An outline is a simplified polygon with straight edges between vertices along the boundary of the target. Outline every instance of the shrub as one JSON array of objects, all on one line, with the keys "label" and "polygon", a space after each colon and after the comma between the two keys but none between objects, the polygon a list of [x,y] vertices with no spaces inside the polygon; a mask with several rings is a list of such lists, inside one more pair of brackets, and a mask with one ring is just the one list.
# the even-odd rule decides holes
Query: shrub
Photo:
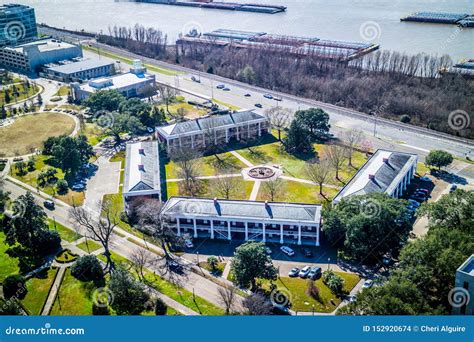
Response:
[{"label": "shrub", "polygon": [[58,194],[63,195],[67,193],[68,191],[68,185],[67,181],[62,179],[63,180],[59,180],[56,185],[56,189]]},{"label": "shrub", "polygon": [[158,315],[166,315],[167,310],[167,306],[161,298],[157,298],[155,304],[155,314]]},{"label": "shrub", "polygon": [[102,281],[104,277],[104,273],[101,265],[99,261],[95,255],[87,255],[85,256],[79,257],[71,268],[71,274],[76,278],[82,281],[92,281],[96,282],[98,281]]},{"label": "shrub", "polygon": [[400,117],[400,121],[403,123],[409,123],[411,121],[411,117],[409,115],[405,114]]},{"label": "shrub", "polygon": [[308,282],[306,292],[306,294],[314,299],[319,301],[320,299],[320,293],[319,288],[318,288],[313,280],[309,279]]},{"label": "shrub", "polygon": [[92,314],[95,315],[110,315],[110,310],[108,306],[108,305],[101,303],[95,303],[94,301],[92,309]]},{"label": "shrub", "polygon": [[11,275],[6,278],[3,283],[3,293],[5,298],[8,299],[14,297],[21,300],[25,297],[27,293],[27,289],[25,285],[25,278],[19,274],[14,274],[16,275]]},{"label": "shrub", "polygon": [[216,257],[215,256],[211,256],[207,258],[207,262],[211,268],[213,270],[211,271],[216,271],[218,263],[218,261]]},{"label": "shrub", "polygon": [[328,271],[323,272],[323,281],[330,289],[333,293],[338,294],[342,292],[344,283],[344,280],[334,272],[331,270],[326,270]]}]

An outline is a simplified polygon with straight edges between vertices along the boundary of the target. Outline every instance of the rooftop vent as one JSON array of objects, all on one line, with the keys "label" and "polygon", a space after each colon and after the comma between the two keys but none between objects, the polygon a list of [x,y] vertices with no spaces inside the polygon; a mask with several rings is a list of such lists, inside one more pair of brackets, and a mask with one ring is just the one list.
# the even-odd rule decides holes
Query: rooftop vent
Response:
[{"label": "rooftop vent", "polygon": [[139,149],[139,154],[144,155],[145,153],[144,154],[144,149],[142,148]]},{"label": "rooftop vent", "polygon": [[138,168],[140,171],[144,171],[144,166],[145,165],[141,164],[139,166],[138,164]]},{"label": "rooftop vent", "polygon": [[383,158],[383,162],[386,164],[390,163],[389,162],[389,159],[387,158]]},{"label": "rooftop vent", "polygon": [[375,179],[375,175],[373,174],[369,174],[368,177],[370,180],[374,180]]}]

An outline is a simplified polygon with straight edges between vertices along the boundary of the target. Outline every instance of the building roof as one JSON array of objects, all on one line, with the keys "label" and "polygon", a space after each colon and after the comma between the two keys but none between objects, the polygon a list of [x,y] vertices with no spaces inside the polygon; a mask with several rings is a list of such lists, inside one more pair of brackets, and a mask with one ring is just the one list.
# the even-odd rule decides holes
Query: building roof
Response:
[{"label": "building roof", "polygon": [[89,92],[94,92],[98,90],[102,90],[119,89],[134,85],[139,84],[147,80],[155,78],[154,76],[147,74],[135,74],[130,72],[128,73],[120,74],[111,76],[103,77],[92,79],[86,84],[82,84],[78,86],[81,90]]},{"label": "building roof", "polygon": [[71,74],[82,71],[106,66],[110,66],[114,64],[113,62],[97,59],[87,59],[69,63],[50,67],[47,69],[55,72],[65,74]]},{"label": "building roof", "polygon": [[123,193],[130,193],[146,191],[160,190],[160,171],[159,160],[158,143],[155,141],[148,141],[129,144],[126,145],[126,158],[123,188]]},{"label": "building roof", "polygon": [[303,222],[313,224],[319,224],[321,215],[321,205],[274,202],[265,203],[267,202],[236,200],[217,200],[201,198],[175,197],[171,197],[167,202],[163,208],[161,214],[165,215],[169,214],[174,215],[193,216],[212,217],[216,219],[251,219],[280,222],[278,221]]},{"label": "building roof", "polygon": [[77,48],[77,46],[72,44],[55,39],[39,39],[41,40],[30,41],[32,42],[25,43],[10,47],[3,47],[6,49],[13,50],[20,53],[24,53],[28,51],[28,49],[32,48],[36,48],[40,52],[45,52],[49,51],[60,50],[70,48]]},{"label": "building roof", "polygon": [[181,122],[165,126],[162,126],[157,128],[161,135],[167,138],[191,133],[204,133],[209,130],[227,126],[231,126],[254,121],[266,120],[265,116],[249,110],[231,113],[212,115],[207,117]]},{"label": "building roof", "polygon": [[338,194],[333,201],[337,203],[343,198],[358,195],[362,195],[374,192],[390,192],[399,182],[402,171],[416,163],[417,155],[413,154],[379,149],[372,156],[353,177]]},{"label": "building roof", "polygon": [[471,275],[469,276],[474,276],[474,254],[467,258],[466,260],[458,269],[457,271],[460,272],[467,274]]}]

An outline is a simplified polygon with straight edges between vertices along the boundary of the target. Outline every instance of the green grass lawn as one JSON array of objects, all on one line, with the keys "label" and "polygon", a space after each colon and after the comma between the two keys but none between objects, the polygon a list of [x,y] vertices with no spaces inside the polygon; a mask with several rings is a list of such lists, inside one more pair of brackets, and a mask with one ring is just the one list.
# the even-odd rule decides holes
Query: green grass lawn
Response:
[{"label": "green grass lawn", "polygon": [[[334,198],[339,190],[332,188],[323,186],[323,192],[326,198],[325,198],[319,194],[319,186],[292,181],[282,180],[281,185],[274,201],[283,202],[306,203],[310,203],[314,204],[317,203],[321,204],[326,203]],[[264,183],[262,183],[259,189],[257,200],[271,200],[271,197],[265,187]]]},{"label": "green grass lawn", "polygon": [[67,86],[61,86],[58,90],[54,95],[55,96],[65,96],[69,95],[70,91],[70,88]]},{"label": "green grass lawn", "polygon": [[5,234],[2,232],[0,232],[0,283],[2,283],[5,278],[10,275],[15,274],[19,272],[18,262],[17,258],[13,258],[7,255],[6,252],[9,247],[5,242]]},{"label": "green grass lawn", "polygon": [[92,123],[86,122],[85,123],[81,125],[80,132],[80,134],[86,136],[88,143],[94,146],[96,145],[106,137],[106,134],[104,134],[104,130],[99,127],[96,123]]},{"label": "green grass lawn", "polygon": [[[235,181],[236,183],[235,190],[231,197],[229,198],[238,200],[249,199],[254,183],[253,181],[246,181],[240,177],[236,177]],[[212,179],[207,179],[205,180],[199,180],[200,190],[197,197],[211,198],[218,197],[222,197],[217,190],[215,186],[216,180]],[[184,195],[183,191],[180,188],[180,184],[183,182],[167,182],[167,195],[169,199],[172,196],[179,196]]]},{"label": "green grass lawn", "polygon": [[150,272],[145,275],[147,280],[151,283],[154,288],[165,295],[169,297],[202,315],[224,315],[224,310],[202,298],[198,296],[193,296],[193,293],[183,288],[174,285],[158,276]]},{"label": "green grass lawn", "polygon": [[[320,299],[319,301],[309,296],[305,293],[308,285],[308,279],[281,277],[274,284],[284,293],[290,293],[291,309],[295,311],[312,311],[312,306],[314,305],[315,312],[321,312],[328,313],[334,311],[341,301],[323,282],[321,278],[315,281],[315,283],[320,292]],[[349,293],[352,288],[356,285],[360,278],[357,274],[342,272],[335,272],[344,279],[344,292]]]},{"label": "green grass lawn", "polygon": [[57,230],[62,240],[64,240],[70,242],[80,239],[82,236],[73,230],[61,224],[50,219],[48,219],[49,228],[52,230]]},{"label": "green grass lawn", "polygon": [[136,231],[132,227],[132,226],[125,222],[121,220],[120,219],[120,213],[124,211],[124,206],[123,197],[121,193],[117,193],[119,194],[107,194],[103,196],[103,201],[107,201],[111,204],[111,208],[112,212],[116,213],[116,218],[119,222],[119,227],[124,230],[132,234],[137,234],[135,235],[139,236]]},{"label": "green grass lawn", "polygon": [[[241,169],[247,167],[239,159],[234,156],[229,152],[226,152],[215,155],[211,155],[200,158],[197,162],[199,172],[198,176],[211,176],[226,173],[240,173]],[[180,178],[179,173],[179,167],[172,161],[170,161],[165,165],[166,179],[173,179]]]},{"label": "green grass lawn", "polygon": [[[111,252],[111,257],[116,266],[120,266],[126,269],[129,269],[131,265],[131,262],[126,258],[112,251]],[[107,261],[106,257],[102,254],[101,253],[98,257],[101,261],[105,262]]]},{"label": "green grass lawn", "polygon": [[159,109],[163,109],[166,115],[167,119],[172,119],[178,115],[178,110],[184,110],[184,116],[189,119],[199,118],[207,114],[206,110],[202,108],[194,106],[186,102],[180,101],[181,102],[176,102],[168,104],[168,112],[166,108],[166,104],[161,104],[157,106]]},{"label": "green grass lawn", "polygon": [[217,276],[221,276],[225,268],[226,264],[225,262],[218,262],[218,263],[215,270],[212,269],[210,265],[206,262],[201,262],[200,261],[199,266],[205,269],[213,274]]},{"label": "green grass lawn", "polygon": [[227,107],[228,109],[233,110],[237,110],[235,111],[242,109],[239,107],[234,105],[218,100],[214,98],[212,101],[213,102],[221,106]]},{"label": "green grass lawn", "polygon": [[[37,189],[37,178],[40,172],[52,167],[57,171],[56,177],[59,179],[64,179],[64,174],[62,170],[54,167],[48,164],[49,156],[39,155],[35,157],[35,170],[34,170],[23,175],[18,175],[18,170],[15,164],[12,165],[11,174],[13,177]],[[78,205],[82,205],[84,201],[85,193],[83,192],[77,192],[69,190],[67,194],[63,195],[56,195],[56,198],[70,205],[74,204]],[[41,191],[48,194],[52,196],[54,192],[53,191],[53,187],[49,186],[48,187],[40,188]]]},{"label": "green grass lawn", "polygon": [[102,248],[102,245],[92,240],[88,239],[87,238],[87,243],[84,241],[78,244],[77,247],[86,252],[91,253]]},{"label": "green grass lawn", "polygon": [[60,287],[58,295],[55,300],[53,307],[50,314],[53,315],[91,315],[93,302],[92,296],[94,291],[96,288],[93,282],[82,282],[78,280],[71,275],[70,269],[67,269]]},{"label": "green grass lawn", "polygon": [[48,270],[43,272],[35,277],[31,278],[27,281],[26,286],[28,291],[26,297],[22,300],[22,304],[26,307],[31,315],[40,315],[44,304],[47,298],[50,289],[54,281],[55,276],[58,270],[52,268]]},{"label": "green grass lawn", "polygon": [[[23,83],[19,84],[12,85],[7,87],[10,98],[9,102],[6,104],[14,103],[25,99],[32,96],[40,91],[41,87],[37,86],[36,87],[32,85],[27,89]],[[0,91],[0,101],[1,103],[5,103],[5,95],[3,90],[1,93]],[[14,86],[18,90],[18,94],[16,97],[13,91]]]}]

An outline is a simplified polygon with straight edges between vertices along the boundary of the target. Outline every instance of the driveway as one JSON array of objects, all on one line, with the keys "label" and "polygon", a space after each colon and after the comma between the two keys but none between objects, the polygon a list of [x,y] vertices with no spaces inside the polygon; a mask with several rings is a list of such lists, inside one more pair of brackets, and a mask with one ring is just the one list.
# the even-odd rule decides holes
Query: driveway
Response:
[{"label": "driveway", "polygon": [[96,173],[88,180],[84,206],[92,210],[92,212],[96,212],[98,203],[102,202],[103,195],[116,193],[118,192],[120,175],[121,163],[119,162],[110,162],[106,156],[100,156],[95,163],[98,167]]}]

